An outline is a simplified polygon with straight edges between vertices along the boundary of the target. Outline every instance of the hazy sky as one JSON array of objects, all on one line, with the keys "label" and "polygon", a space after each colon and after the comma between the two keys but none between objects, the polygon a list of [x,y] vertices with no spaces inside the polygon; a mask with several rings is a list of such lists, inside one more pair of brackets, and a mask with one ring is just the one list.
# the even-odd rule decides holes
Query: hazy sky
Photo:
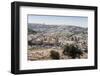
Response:
[{"label": "hazy sky", "polygon": [[88,27],[88,17],[74,16],[53,16],[47,15],[49,16],[45,15],[28,15],[28,23],[39,23],[52,24],[56,24],[61,25],[59,24],[68,25],[73,25],[83,27]]}]

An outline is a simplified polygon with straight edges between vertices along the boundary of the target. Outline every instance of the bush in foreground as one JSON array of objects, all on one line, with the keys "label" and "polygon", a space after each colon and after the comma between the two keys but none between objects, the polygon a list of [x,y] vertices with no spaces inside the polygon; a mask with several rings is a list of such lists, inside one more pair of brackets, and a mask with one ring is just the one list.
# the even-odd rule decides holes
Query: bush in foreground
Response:
[{"label": "bush in foreground", "polygon": [[60,55],[59,52],[57,52],[53,50],[51,50],[50,53],[50,57],[53,59],[60,59]]},{"label": "bush in foreground", "polygon": [[68,44],[64,46],[64,50],[63,53],[64,55],[68,55],[70,57],[74,59],[75,58],[80,58],[80,55],[84,54],[83,53],[78,47],[72,44],[70,45],[68,45]]}]

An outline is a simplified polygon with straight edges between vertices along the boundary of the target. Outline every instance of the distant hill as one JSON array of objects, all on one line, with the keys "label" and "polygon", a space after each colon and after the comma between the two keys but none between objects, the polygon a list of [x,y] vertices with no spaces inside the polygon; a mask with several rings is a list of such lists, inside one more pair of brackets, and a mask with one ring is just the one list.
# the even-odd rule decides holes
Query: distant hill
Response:
[{"label": "distant hill", "polygon": [[59,32],[66,33],[73,33],[77,34],[82,33],[86,33],[87,35],[88,28],[78,27],[79,26],[66,25],[54,25],[40,24],[28,24],[28,28],[30,32],[31,31],[32,33],[32,31],[36,33],[37,32],[50,33],[61,33]]}]

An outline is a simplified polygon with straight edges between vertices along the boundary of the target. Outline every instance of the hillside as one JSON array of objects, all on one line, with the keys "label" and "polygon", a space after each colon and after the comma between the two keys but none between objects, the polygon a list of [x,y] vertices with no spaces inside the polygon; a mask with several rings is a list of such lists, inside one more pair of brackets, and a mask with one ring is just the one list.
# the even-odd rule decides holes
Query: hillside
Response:
[{"label": "hillside", "polygon": [[79,33],[87,33],[87,30],[89,29],[85,28],[76,26],[68,25],[54,25],[40,24],[28,24],[28,28],[38,32],[41,32],[48,33],[46,32],[51,33],[55,33],[59,32],[57,33],[62,32],[66,32]]},{"label": "hillside", "polygon": [[[68,25],[55,25],[39,24],[28,24],[28,55],[29,60],[41,60],[49,59],[53,58],[49,56],[53,56],[50,54],[54,54],[52,55],[59,57],[60,59],[64,59],[68,58],[66,59],[75,58],[87,58],[88,48],[87,50],[88,46],[88,32],[87,34],[88,29],[86,28],[76,26]],[[70,56],[66,55],[66,51],[72,51],[70,55],[72,56]],[[64,53],[64,49],[65,45],[67,49],[65,51]],[[71,49],[68,50],[68,48],[69,48]],[[53,49],[53,53],[52,51]],[[33,52],[33,56],[32,54]],[[72,54],[73,52],[73,56]],[[78,53],[80,54],[77,54]],[[84,55],[81,55],[82,54]]]}]

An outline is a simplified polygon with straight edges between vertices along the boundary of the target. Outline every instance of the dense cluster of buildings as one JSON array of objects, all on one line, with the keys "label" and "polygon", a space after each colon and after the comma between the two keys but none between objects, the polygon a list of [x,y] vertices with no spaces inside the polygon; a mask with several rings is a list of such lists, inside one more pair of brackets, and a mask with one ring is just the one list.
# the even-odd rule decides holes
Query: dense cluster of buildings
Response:
[{"label": "dense cluster of buildings", "polygon": [[58,47],[56,46],[60,47],[67,44],[72,44],[80,46],[78,47],[82,49],[87,48],[87,39],[88,38],[84,39],[80,36],[75,36],[75,35],[68,38],[69,37],[60,37],[57,35],[52,33],[50,34],[35,34],[37,35],[29,34],[28,37],[28,45],[31,46],[35,45],[39,46],[37,45],[42,46],[54,46]]}]

